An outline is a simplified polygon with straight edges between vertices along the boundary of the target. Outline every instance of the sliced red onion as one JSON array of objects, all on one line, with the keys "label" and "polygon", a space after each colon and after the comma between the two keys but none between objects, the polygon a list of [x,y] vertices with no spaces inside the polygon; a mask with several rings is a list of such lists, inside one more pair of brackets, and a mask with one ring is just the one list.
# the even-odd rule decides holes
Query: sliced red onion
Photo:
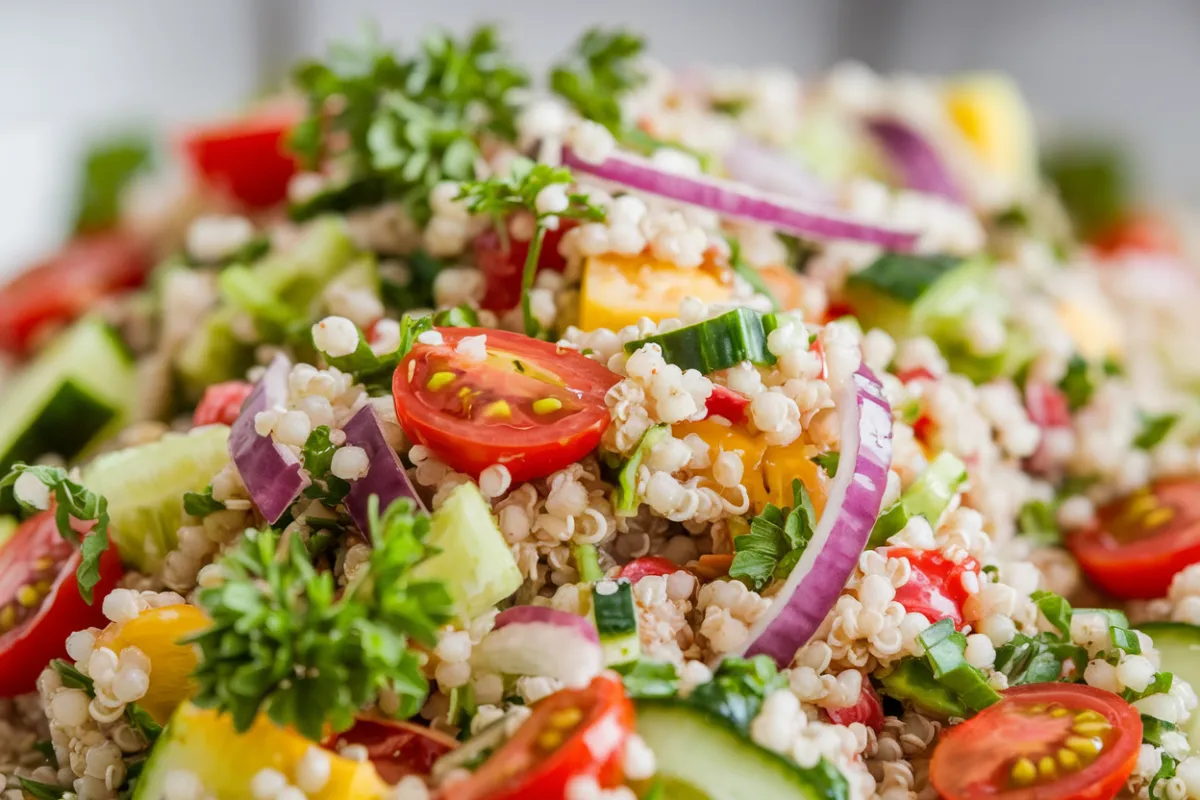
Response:
[{"label": "sliced red onion", "polygon": [[345,499],[347,510],[361,530],[367,531],[369,524],[368,502],[371,495],[378,495],[378,507],[381,512],[397,499],[403,497],[409,497],[419,509],[424,510],[424,505],[413,487],[397,454],[386,441],[379,419],[373,406],[368,404],[358,411],[342,428],[346,436],[345,444],[360,447],[365,451],[369,464],[369,470],[366,475],[352,482]]},{"label": "sliced red onion", "polygon": [[645,158],[619,151],[598,164],[584,160],[565,146],[562,156],[562,163],[571,169],[639,191],[712,210],[724,215],[760,223],[807,238],[860,241],[875,244],[890,250],[905,251],[912,249],[918,234],[879,226],[828,208],[806,205],[800,200],[758,191],[744,184],[707,176],[691,176],[667,172]]},{"label": "sliced red onion", "polygon": [[277,443],[269,436],[260,436],[255,429],[255,417],[257,413],[286,402],[291,362],[284,356],[278,355],[271,363],[244,403],[239,416],[232,426],[229,438],[229,453],[253,502],[269,523],[276,522],[311,482],[297,457],[286,446]]},{"label": "sliced red onion", "polygon": [[472,662],[479,668],[509,675],[534,675],[555,678],[573,686],[584,684],[603,669],[603,656],[598,634],[591,622],[584,617],[547,607],[526,605],[509,608],[498,615],[494,629],[473,649]]},{"label": "sliced red onion", "polygon": [[906,188],[941,197],[960,204],[965,202],[965,195],[938,152],[917,130],[892,117],[874,117],[866,121],[866,128],[878,143],[891,167],[901,180]]},{"label": "sliced red onion", "polygon": [[723,162],[726,172],[734,179],[764,191],[774,192],[784,196],[825,203],[832,201],[831,188],[795,159],[778,150],[747,138],[742,138],[737,141],[724,156]]},{"label": "sliced red onion", "polygon": [[892,454],[892,423],[890,406],[883,397],[881,384],[865,365],[853,375],[853,379],[835,390],[835,402],[842,421],[841,454],[838,470],[830,483],[827,504],[808,546],[766,614],[752,626],[744,655],[768,654],[782,668],[789,666],[797,650],[815,634],[841,593],[858,562],[880,510]]}]

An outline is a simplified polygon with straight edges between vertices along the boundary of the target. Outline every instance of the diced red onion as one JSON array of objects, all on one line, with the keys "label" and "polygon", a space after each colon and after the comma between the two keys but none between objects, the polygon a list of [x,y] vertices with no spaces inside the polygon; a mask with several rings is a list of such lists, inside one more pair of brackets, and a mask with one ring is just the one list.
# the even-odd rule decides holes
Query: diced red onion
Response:
[{"label": "diced red onion", "polygon": [[734,179],[764,191],[774,192],[784,196],[826,203],[830,202],[832,198],[830,187],[794,158],[778,150],[747,138],[742,138],[737,141],[724,156],[723,164],[727,173]]},{"label": "diced red onion", "polygon": [[888,162],[906,188],[943,198],[959,204],[964,202],[964,193],[938,152],[917,130],[892,117],[875,117],[866,121],[866,128],[881,147]]},{"label": "diced red onion", "polygon": [[808,546],[769,609],[752,627],[744,655],[768,654],[782,669],[790,664],[796,652],[816,633],[855,569],[880,510],[892,454],[892,423],[890,406],[883,397],[881,385],[872,372],[863,365],[845,384],[835,389],[835,402],[842,421],[841,455],[838,469],[830,484],[827,504]]},{"label": "diced red onion", "polygon": [[724,215],[760,223],[807,238],[860,241],[875,244],[890,250],[906,251],[911,249],[917,238],[917,233],[883,227],[847,215],[839,210],[807,205],[795,199],[758,191],[747,185],[708,176],[688,176],[665,171],[645,158],[619,151],[597,164],[582,159],[569,148],[563,148],[562,164],[576,171],[635,190],[712,210]]},{"label": "diced red onion", "polygon": [[360,529],[367,532],[369,524],[368,502],[371,495],[378,496],[378,507],[381,512],[397,499],[403,497],[409,497],[419,509],[424,510],[424,505],[413,487],[397,454],[387,442],[374,407],[369,404],[358,411],[342,428],[346,436],[345,444],[362,448],[366,453],[369,464],[369,470],[366,475],[352,482],[345,499],[346,509]]},{"label": "diced red onion", "polygon": [[277,443],[269,436],[260,436],[255,429],[255,417],[257,413],[286,402],[291,362],[280,354],[271,363],[244,403],[237,419],[232,425],[228,444],[231,457],[253,502],[269,523],[274,523],[283,515],[304,489],[311,484],[311,479],[304,471],[299,460],[286,446]]},{"label": "diced red onion", "polygon": [[560,610],[539,606],[514,606],[497,615],[495,627],[473,650],[472,661],[479,668],[509,675],[534,675],[554,678],[573,685],[583,685],[603,669],[603,655],[596,629],[586,618]]}]

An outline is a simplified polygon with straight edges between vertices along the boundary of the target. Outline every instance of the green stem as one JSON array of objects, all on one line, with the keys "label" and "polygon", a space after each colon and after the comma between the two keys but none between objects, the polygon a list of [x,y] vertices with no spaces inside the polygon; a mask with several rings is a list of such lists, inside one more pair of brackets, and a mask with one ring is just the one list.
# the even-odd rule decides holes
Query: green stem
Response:
[{"label": "green stem", "polygon": [[540,220],[539,220],[525,260],[522,281],[522,311],[526,335],[535,338],[541,338],[542,330],[540,325],[532,314],[530,293],[533,287],[535,276],[546,229]]}]

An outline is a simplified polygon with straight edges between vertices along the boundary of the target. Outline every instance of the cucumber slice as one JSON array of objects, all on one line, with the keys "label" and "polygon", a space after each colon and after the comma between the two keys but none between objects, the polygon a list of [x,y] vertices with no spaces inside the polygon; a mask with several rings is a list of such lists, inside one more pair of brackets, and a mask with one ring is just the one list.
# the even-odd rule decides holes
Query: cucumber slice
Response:
[{"label": "cucumber slice", "polygon": [[[1200,626],[1177,622],[1148,622],[1135,627],[1151,637],[1160,657],[1160,669],[1171,672],[1187,682],[1194,690],[1200,687]],[[1200,754],[1200,710],[1194,710],[1188,721],[1179,729],[1187,736],[1193,754]]]},{"label": "cucumber slice", "polygon": [[[8,385],[0,404],[0,474],[6,473],[15,461],[31,461],[52,452],[66,459],[74,458],[91,443],[128,422],[135,404],[134,365],[127,350],[109,326],[98,321],[84,320],[64,332]],[[15,504],[9,491],[0,503],[0,512],[14,510]]]},{"label": "cucumber slice", "polygon": [[182,496],[188,491],[202,491],[228,462],[227,440],[229,431],[228,427],[215,425],[198,428],[186,434],[168,434],[158,441],[100,456],[84,469],[82,479],[84,485],[108,499],[111,522],[110,532],[124,563],[145,572],[151,572],[160,567],[165,554],[177,547],[177,534],[182,518]]},{"label": "cucumber slice", "polygon": [[631,583],[627,579],[598,581],[593,587],[591,594],[592,616],[598,632],[606,666],[618,666],[640,658],[640,645],[637,614]]},{"label": "cucumber slice", "polygon": [[638,732],[655,754],[658,778],[663,781],[663,800],[733,800],[744,798],[759,800],[795,800],[800,797],[815,800],[845,800],[849,794],[847,780],[837,769],[824,760],[811,768],[803,768],[786,757],[760,747],[745,737],[724,720],[677,698],[639,700],[636,704]]},{"label": "cucumber slice", "polygon": [[413,572],[418,577],[439,579],[446,582],[459,609],[461,620],[466,621],[491,608],[514,593],[522,583],[522,576],[508,545],[491,514],[490,507],[474,483],[467,482],[454,489],[437,511],[432,514],[429,542],[439,552],[418,565]]},{"label": "cucumber slice", "polygon": [[685,370],[694,369],[704,374],[732,367],[744,361],[760,364],[774,364],[776,359],[767,348],[767,336],[778,325],[775,314],[762,314],[747,308],[737,308],[712,319],[625,344],[626,353],[632,353],[647,343],[657,343],[662,349],[664,360]]},{"label": "cucumber slice", "polygon": [[872,548],[883,546],[889,538],[902,530],[913,516],[924,516],[933,528],[968,477],[965,466],[959,459],[949,452],[943,451],[928,466],[915,482],[906,489],[898,501],[882,513],[873,528],[867,547]]}]

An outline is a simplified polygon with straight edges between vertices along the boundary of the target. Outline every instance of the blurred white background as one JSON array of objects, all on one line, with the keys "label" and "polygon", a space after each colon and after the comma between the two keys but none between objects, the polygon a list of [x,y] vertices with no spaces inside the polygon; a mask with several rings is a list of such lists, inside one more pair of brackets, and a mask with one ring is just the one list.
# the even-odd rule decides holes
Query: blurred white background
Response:
[{"label": "blurred white background", "polygon": [[1200,115],[1196,87],[1200,74],[1200,1],[1170,0],[1134,3],[1127,0],[833,0],[612,0],[603,3],[556,0],[213,0],[0,0],[0,259],[0,273],[10,270],[57,242],[69,211],[76,159],[85,141],[99,132],[146,124],[165,131],[230,110],[282,77],[296,55],[320,52],[330,39],[354,37],[363,21],[375,21],[386,39],[411,42],[434,24],[460,31],[479,21],[499,21],[513,49],[538,71],[590,24],[630,25],[645,33],[657,58],[676,67],[704,61],[747,64],[777,63],[810,72],[850,56],[880,68],[935,72],[990,68],[1009,71],[1021,82],[1044,127],[1052,131],[1091,132],[1118,137],[1135,149],[1141,182],[1149,198],[1200,205]]}]

